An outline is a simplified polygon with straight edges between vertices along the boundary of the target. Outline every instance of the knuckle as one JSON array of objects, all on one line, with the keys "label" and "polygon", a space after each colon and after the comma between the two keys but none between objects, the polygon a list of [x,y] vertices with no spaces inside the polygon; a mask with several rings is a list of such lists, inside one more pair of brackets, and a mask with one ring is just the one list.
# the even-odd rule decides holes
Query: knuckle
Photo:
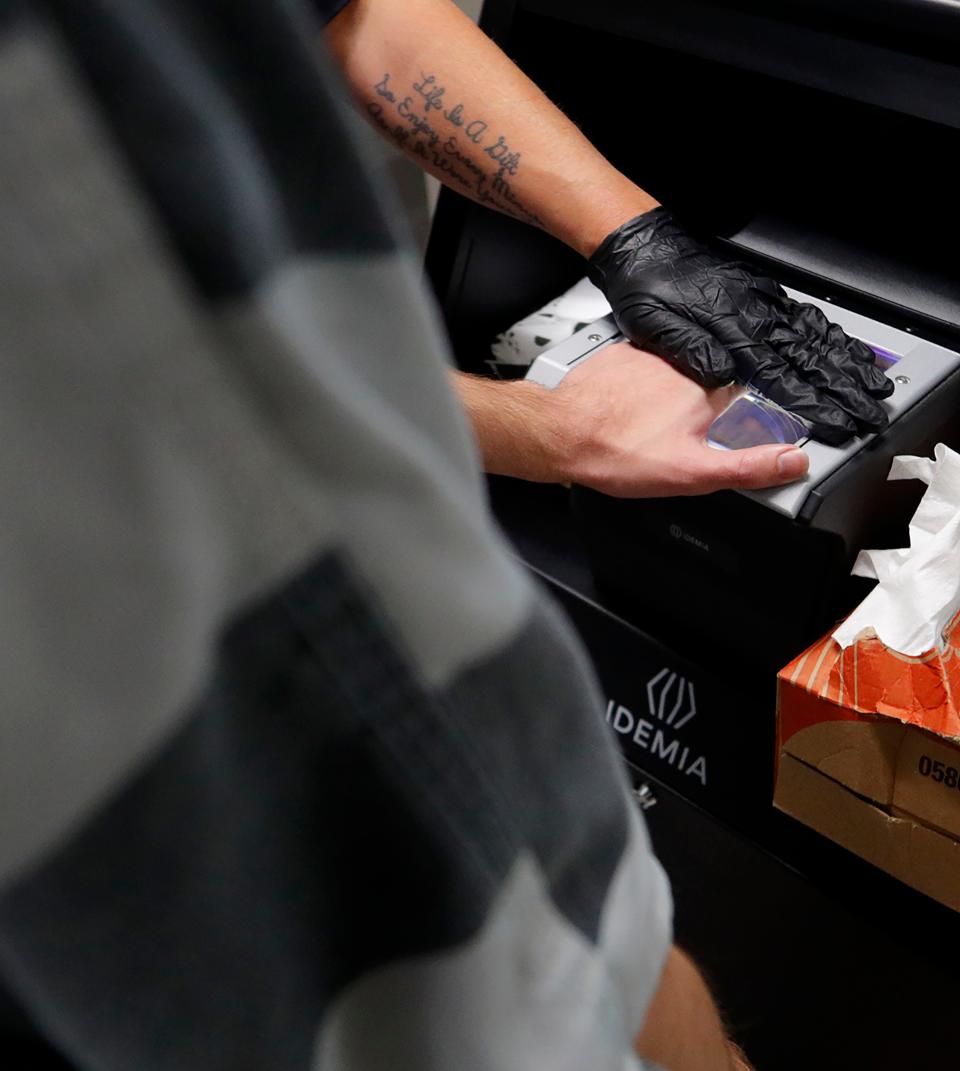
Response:
[{"label": "knuckle", "polygon": [[738,457],[735,458],[732,476],[736,486],[744,486],[750,483],[754,478],[756,474],[756,465],[754,456],[748,451],[740,451]]},{"label": "knuckle", "polygon": [[675,466],[671,472],[671,483],[677,495],[688,496],[708,493],[728,484],[723,471],[705,464],[703,458],[691,456]]}]

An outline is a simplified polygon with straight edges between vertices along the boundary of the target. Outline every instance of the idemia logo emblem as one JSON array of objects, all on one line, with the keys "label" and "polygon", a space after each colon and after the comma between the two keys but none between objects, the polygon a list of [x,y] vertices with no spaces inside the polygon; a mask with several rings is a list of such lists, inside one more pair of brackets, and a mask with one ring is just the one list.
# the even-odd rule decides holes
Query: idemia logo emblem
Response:
[{"label": "idemia logo emblem", "polygon": [[664,667],[647,684],[648,707],[650,714],[678,731],[696,716],[696,703],[693,683]]},{"label": "idemia logo emblem", "polygon": [[647,709],[648,717],[641,717],[625,706],[610,698],[607,705],[606,720],[619,735],[630,738],[635,745],[680,772],[696,778],[706,787],[707,781],[707,765],[705,756],[698,754],[685,745],[678,734],[697,714],[695,691],[693,683],[664,666],[646,685]]}]

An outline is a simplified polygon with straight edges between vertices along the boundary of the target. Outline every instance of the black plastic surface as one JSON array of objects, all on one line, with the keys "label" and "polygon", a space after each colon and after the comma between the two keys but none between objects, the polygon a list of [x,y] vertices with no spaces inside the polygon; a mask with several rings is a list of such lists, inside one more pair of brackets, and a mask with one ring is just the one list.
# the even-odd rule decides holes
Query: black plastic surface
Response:
[{"label": "black plastic surface", "polygon": [[778,847],[808,874],[804,877],[647,778],[659,802],[646,814],[656,851],[673,883],[676,940],[702,964],[732,1029],[760,1071],[943,1071],[954,1052],[960,984],[953,966],[960,950],[960,919],[910,891],[780,814],[770,832]]},{"label": "black plastic surface", "polygon": [[960,72],[957,67],[957,44],[960,39],[960,13],[955,4],[908,0],[829,3],[825,0],[786,0],[775,5],[757,0],[646,0],[642,5],[629,0],[601,0],[587,5],[576,0],[522,0],[519,13],[546,16],[604,31],[619,38],[644,42],[823,91],[943,124],[960,127],[960,102],[955,94]]},{"label": "black plastic surface", "polygon": [[597,582],[607,604],[625,613],[637,606],[656,620],[655,635],[682,642],[705,664],[724,663],[732,657],[752,671],[774,672],[816,639],[865,593],[844,582],[857,551],[835,535],[794,522],[735,492],[720,492],[709,496],[628,501],[577,488],[575,496]]}]

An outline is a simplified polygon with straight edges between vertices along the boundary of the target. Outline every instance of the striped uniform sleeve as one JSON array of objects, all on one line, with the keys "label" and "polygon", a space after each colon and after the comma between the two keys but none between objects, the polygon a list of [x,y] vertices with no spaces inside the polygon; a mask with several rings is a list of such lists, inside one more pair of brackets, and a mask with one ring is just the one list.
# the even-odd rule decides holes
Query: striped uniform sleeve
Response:
[{"label": "striped uniform sleeve", "polygon": [[670,892],[628,795],[589,666],[561,615],[510,557],[488,515],[473,442],[446,382],[445,343],[411,253],[393,234],[390,192],[379,187],[341,112],[342,90],[316,52],[313,15],[298,3],[258,0],[199,6],[185,0],[55,0],[0,25],[0,430],[2,634],[0,649],[0,973],[40,1027],[79,1066],[97,1071],[448,1071],[636,1071],[632,1049],[670,945]]}]

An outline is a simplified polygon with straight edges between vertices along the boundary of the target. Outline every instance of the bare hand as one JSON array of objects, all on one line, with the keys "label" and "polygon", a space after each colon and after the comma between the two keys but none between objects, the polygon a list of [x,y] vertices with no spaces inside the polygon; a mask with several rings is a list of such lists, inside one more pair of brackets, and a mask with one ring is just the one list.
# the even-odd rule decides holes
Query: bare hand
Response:
[{"label": "bare hand", "polygon": [[739,388],[727,387],[707,391],[662,360],[625,342],[612,345],[567,375],[554,392],[558,436],[565,446],[561,466],[568,482],[581,484],[618,497],[651,497],[700,494],[727,488],[753,489],[793,482],[806,473],[808,461],[801,449],[781,444],[729,451],[708,447],[705,436],[713,420],[733,400]]}]

